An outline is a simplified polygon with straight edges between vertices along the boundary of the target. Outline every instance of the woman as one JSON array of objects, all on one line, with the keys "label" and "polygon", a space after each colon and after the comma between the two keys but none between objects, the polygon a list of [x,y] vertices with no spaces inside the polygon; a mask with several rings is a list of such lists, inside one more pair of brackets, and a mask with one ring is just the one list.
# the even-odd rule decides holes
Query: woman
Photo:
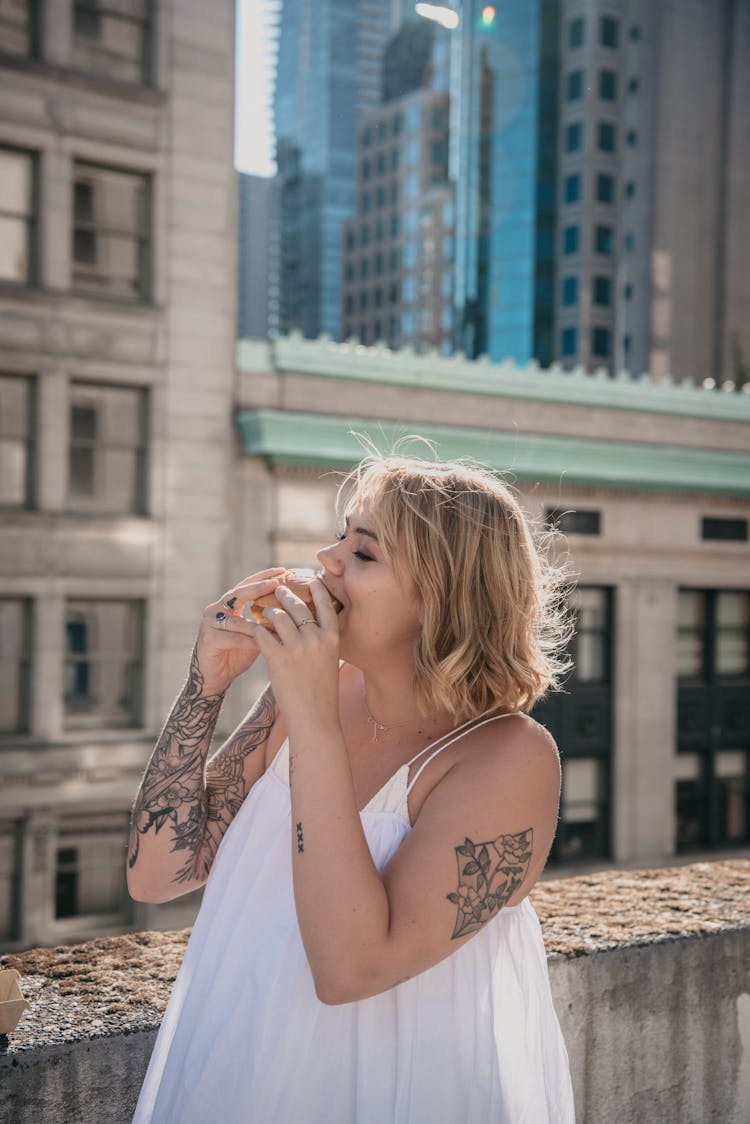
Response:
[{"label": "woman", "polygon": [[[253,574],[205,610],[186,683],[154,751],[135,803],[128,874],[131,893],[138,900],[162,902],[206,884],[204,899],[161,1027],[134,1118],[135,1124],[188,1124],[218,1117],[224,1124],[489,1124],[572,1124],[574,1116],[567,1056],[553,1008],[538,921],[527,896],[544,866],[556,827],[560,779],[558,753],[550,735],[525,713],[563,671],[566,628],[560,609],[561,576],[538,551],[512,492],[488,472],[398,457],[370,458],[349,478],[340,536],[318,555],[323,571],[313,585],[315,614],[279,582],[279,568]],[[271,683],[235,733],[205,765],[224,691],[260,654],[266,659]],[[263,610],[273,632],[244,618],[242,608],[274,589],[282,607]]]}]

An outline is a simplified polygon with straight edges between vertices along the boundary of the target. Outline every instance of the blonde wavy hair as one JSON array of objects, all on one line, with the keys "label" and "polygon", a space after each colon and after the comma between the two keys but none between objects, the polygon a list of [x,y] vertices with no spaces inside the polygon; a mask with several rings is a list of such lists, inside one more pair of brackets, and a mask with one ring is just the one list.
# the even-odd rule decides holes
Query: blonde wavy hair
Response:
[{"label": "blonde wavy hair", "polygon": [[461,721],[498,709],[528,711],[550,689],[556,689],[571,663],[565,649],[574,628],[564,600],[572,579],[566,564],[552,562],[549,551],[552,532],[535,536],[510,486],[485,469],[458,462],[432,462],[409,456],[370,454],[351,472],[340,487],[337,506],[343,517],[366,503],[381,546],[400,581],[408,572],[421,599],[422,629],[415,650],[415,681],[417,704],[425,716],[445,709]]}]

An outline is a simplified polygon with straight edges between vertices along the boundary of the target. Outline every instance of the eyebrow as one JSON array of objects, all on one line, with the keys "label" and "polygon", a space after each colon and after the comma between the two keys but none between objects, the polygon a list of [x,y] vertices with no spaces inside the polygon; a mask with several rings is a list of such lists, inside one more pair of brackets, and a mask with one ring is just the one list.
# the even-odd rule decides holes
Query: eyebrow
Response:
[{"label": "eyebrow", "polygon": [[[361,526],[355,527],[355,533],[362,534],[372,539],[376,543],[380,543],[375,532],[367,528]],[[349,518],[347,515],[346,520],[347,529],[349,525]]]}]

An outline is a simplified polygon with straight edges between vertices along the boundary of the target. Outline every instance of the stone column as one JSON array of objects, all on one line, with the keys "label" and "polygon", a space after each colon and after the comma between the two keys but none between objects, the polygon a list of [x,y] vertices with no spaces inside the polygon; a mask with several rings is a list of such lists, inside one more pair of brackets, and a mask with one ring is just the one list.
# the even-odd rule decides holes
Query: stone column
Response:
[{"label": "stone column", "polygon": [[40,807],[32,809],[27,812],[22,824],[21,853],[21,895],[19,924],[21,945],[28,947],[48,942],[51,925],[54,919],[54,903],[55,853],[57,834],[57,816],[51,808]]},{"label": "stone column", "polygon": [[675,708],[675,641],[676,587],[671,579],[645,577],[624,579],[617,587],[615,654],[615,748],[613,764],[613,840],[615,861],[629,861],[671,856],[674,852],[674,811],[673,764],[676,731]]}]

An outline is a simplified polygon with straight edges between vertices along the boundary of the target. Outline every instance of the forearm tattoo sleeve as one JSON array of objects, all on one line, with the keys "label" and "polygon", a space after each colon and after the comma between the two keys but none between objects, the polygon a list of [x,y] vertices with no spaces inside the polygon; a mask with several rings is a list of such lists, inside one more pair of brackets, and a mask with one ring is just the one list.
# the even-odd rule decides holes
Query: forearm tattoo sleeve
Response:
[{"label": "forearm tattoo sleeve", "polygon": [[261,698],[252,713],[213,761],[206,768],[206,760],[224,695],[203,696],[203,680],[194,650],[187,681],[172,710],[154,749],[136,798],[132,816],[128,865],[132,869],[138,860],[141,838],[152,832],[157,836],[163,829],[171,834],[171,852],[185,852],[185,862],[175,870],[173,881],[181,883],[206,878],[223,834],[245,797],[242,762],[247,754],[265,741],[273,723],[274,703],[269,688]]}]

